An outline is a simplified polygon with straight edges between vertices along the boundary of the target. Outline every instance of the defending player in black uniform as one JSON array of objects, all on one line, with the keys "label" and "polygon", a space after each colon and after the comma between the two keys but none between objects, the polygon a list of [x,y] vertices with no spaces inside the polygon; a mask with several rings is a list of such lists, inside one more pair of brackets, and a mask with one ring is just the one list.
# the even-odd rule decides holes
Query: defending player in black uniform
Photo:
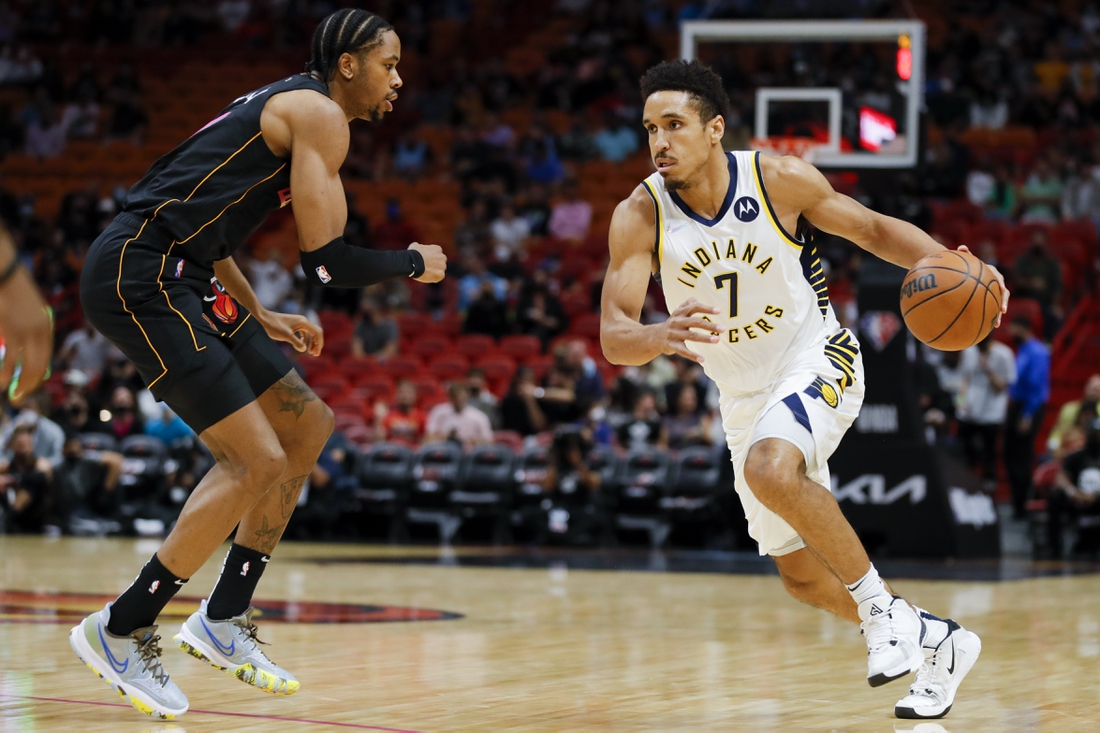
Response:
[{"label": "defending player in black uniform", "polygon": [[154,395],[169,404],[199,435],[218,461],[191,496],[168,538],[124,594],[73,629],[69,640],[79,657],[142,712],[166,719],[186,712],[189,702],[160,665],[155,619],[180,587],[204,564],[236,526],[235,538],[214,591],[173,639],[185,651],[268,693],[296,693],[300,683],[260,651],[249,606],[256,584],[296,504],[302,485],[333,428],[333,414],[300,379],[274,342],[286,341],[299,351],[320,354],[324,334],[304,318],[264,310],[230,256],[273,210],[291,204],[298,224],[302,266],[314,284],[356,288],[399,276],[435,283],[445,275],[446,259],[438,245],[413,244],[403,252],[376,252],[346,245],[342,238],[348,212],[338,172],[347,154],[351,119],[380,122],[402,83],[396,71],[401,42],[386,21],[365,11],[345,9],[326,17],[315,31],[307,73],[278,81],[237,99],[199,131],[158,161],[130,192],[124,210],[93,244],[82,273],[81,296],[87,317],[134,362]]}]

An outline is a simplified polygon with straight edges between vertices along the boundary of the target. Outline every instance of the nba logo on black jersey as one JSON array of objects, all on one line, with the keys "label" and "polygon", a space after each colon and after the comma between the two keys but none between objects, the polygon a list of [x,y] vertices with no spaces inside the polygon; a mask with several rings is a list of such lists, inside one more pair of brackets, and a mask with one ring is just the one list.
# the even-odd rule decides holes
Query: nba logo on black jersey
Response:
[{"label": "nba logo on black jersey", "polygon": [[179,278],[182,276],[184,267],[184,261],[181,257],[178,262],[175,269],[174,277]]},{"label": "nba logo on black jersey", "polygon": [[319,266],[315,269],[317,274],[322,283],[326,283],[330,282],[333,278],[329,274],[324,266]]},{"label": "nba logo on black jersey", "polygon": [[735,201],[733,207],[734,213],[737,219],[746,223],[754,221],[759,214],[760,210],[759,203],[753,198],[749,196],[743,196]]}]

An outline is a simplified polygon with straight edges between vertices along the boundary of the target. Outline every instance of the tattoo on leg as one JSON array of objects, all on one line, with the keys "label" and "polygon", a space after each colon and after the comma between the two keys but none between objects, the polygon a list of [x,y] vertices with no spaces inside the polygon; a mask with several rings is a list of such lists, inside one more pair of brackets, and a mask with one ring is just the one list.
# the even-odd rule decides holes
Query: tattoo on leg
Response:
[{"label": "tattoo on leg", "polygon": [[281,506],[282,518],[285,520],[289,519],[295,508],[302,486],[309,475],[305,475],[293,478],[280,485],[281,499]]},{"label": "tattoo on leg", "polygon": [[286,525],[284,524],[273,527],[269,527],[268,517],[265,514],[262,519],[262,525],[260,529],[255,532],[257,540],[257,545],[256,550],[263,553],[270,554],[278,543],[282,531]]},{"label": "tattoo on leg", "polygon": [[290,372],[271,388],[275,390],[274,393],[280,402],[279,412],[293,412],[297,421],[304,412],[306,403],[317,400],[317,397],[296,372]]}]

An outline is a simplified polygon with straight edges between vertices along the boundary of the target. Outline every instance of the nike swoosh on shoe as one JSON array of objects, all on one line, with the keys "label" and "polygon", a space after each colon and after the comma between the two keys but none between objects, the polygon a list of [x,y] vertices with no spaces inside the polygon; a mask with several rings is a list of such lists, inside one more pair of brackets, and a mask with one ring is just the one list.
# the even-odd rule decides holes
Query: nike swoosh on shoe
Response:
[{"label": "nike swoosh on shoe", "polygon": [[231,644],[227,646],[223,645],[213,632],[209,628],[205,623],[205,622],[200,616],[200,622],[202,625],[208,636],[214,644],[218,651],[227,657],[232,656],[235,652],[235,640],[231,640]]},{"label": "nike swoosh on shoe", "polygon": [[129,659],[123,660],[120,666],[118,661],[111,652],[103,635],[102,627],[97,629],[100,639],[101,645],[104,650],[107,659],[112,668],[116,673],[123,674],[128,669]]}]

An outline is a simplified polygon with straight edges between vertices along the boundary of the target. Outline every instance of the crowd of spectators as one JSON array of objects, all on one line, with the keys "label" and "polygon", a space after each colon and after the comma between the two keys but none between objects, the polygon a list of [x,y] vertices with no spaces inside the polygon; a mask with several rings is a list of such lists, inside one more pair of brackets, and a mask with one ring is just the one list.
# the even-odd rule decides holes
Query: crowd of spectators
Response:
[{"label": "crowd of spectators", "polygon": [[[371,440],[417,445],[428,440],[456,440],[468,448],[494,441],[502,432],[555,446],[553,474],[598,491],[593,474],[573,459],[593,449],[720,447],[724,443],[714,387],[695,365],[669,358],[614,374],[598,361],[592,341],[565,338],[575,318],[598,308],[600,275],[567,272],[564,251],[604,237],[576,173],[593,160],[618,165],[645,148],[635,81],[647,66],[665,57],[676,20],[810,12],[777,4],[565,0],[538,10],[502,0],[493,18],[570,18],[570,33],[536,69],[522,75],[495,54],[466,49],[449,64],[431,64],[405,89],[395,118],[377,129],[356,125],[344,175],[350,179],[457,182],[460,213],[454,228],[449,285],[430,288],[421,307],[438,315],[457,310],[465,334],[534,336],[554,361],[545,371],[520,367],[503,387],[476,368],[448,385],[446,397],[428,405],[418,384],[404,380],[362,415]],[[1067,312],[1069,280],[1046,223],[1100,219],[1100,145],[1095,54],[1100,18],[1091,4],[1082,10],[970,0],[929,49],[926,89],[931,133],[919,175],[900,175],[882,190],[857,183],[851,192],[865,202],[931,230],[933,199],[969,199],[987,220],[1031,225],[1026,246],[1009,252],[972,229],[965,243],[1009,276],[1015,294],[1037,302],[1041,326],[1022,320],[1012,326],[1019,354],[992,339],[960,355],[930,354],[925,413],[936,439],[956,443],[989,483],[1001,475],[998,456],[1006,458],[1015,509],[1022,512],[1030,493],[1033,443],[1048,400],[1047,347]],[[89,528],[58,508],[79,505],[78,519],[171,521],[171,511],[194,485],[203,463],[183,422],[153,401],[135,372],[87,323],[60,337],[56,367],[64,387],[3,418],[7,469],[6,516],[19,527]],[[71,75],[42,51],[62,38],[103,45],[200,47],[211,38],[226,38],[258,52],[299,47],[329,3],[238,1],[176,4],[63,3],[65,23],[24,3],[0,18],[0,87],[26,89],[25,103],[0,107],[0,154],[25,152],[44,159],[61,154],[70,141],[125,140],[141,147],[150,127],[140,72],[125,62],[104,71],[90,62]],[[280,250],[239,253],[262,305],[312,317],[333,309],[349,312],[354,324],[347,353],[388,361],[410,340],[397,324],[414,299],[403,282],[378,286],[365,293],[311,290]],[[33,196],[0,183],[0,216],[14,231],[47,294],[72,293],[86,247],[121,206],[129,180],[104,187],[96,180],[66,196],[53,223],[35,216]],[[838,85],[866,90],[858,102],[889,111],[898,102],[891,82],[858,44],[831,50],[830,58],[794,57],[789,65],[743,68],[719,48],[707,52],[730,88],[729,143],[747,140],[756,86]],[[166,481],[140,511],[120,509],[129,483],[117,451],[89,448],[74,435],[107,435],[118,450],[130,435],[151,435],[179,448]],[[395,25],[409,53],[433,59],[433,19],[471,27],[478,3],[423,1],[378,8]],[[350,194],[347,242],[386,249],[401,248],[421,237],[421,222],[407,216],[400,198],[388,200],[381,218],[369,221]],[[857,324],[854,284],[860,254],[845,242],[818,236],[833,303],[844,325]],[[1061,459],[1081,446],[1098,387],[1091,382],[1080,411],[1059,417],[1048,455]],[[311,479],[315,500],[348,485],[351,446],[337,439]],[[1021,126],[1035,130],[1031,147],[1008,154],[975,144],[968,131]],[[59,480],[59,470],[69,459],[82,461],[78,479]],[[450,131],[445,154],[431,143],[429,132],[442,126]],[[891,2],[864,3],[870,15],[895,12]],[[649,301],[642,319],[661,320],[661,308]],[[560,434],[579,435],[560,447]],[[323,510],[309,521],[325,526]],[[823,77],[843,69],[844,80]]]}]

